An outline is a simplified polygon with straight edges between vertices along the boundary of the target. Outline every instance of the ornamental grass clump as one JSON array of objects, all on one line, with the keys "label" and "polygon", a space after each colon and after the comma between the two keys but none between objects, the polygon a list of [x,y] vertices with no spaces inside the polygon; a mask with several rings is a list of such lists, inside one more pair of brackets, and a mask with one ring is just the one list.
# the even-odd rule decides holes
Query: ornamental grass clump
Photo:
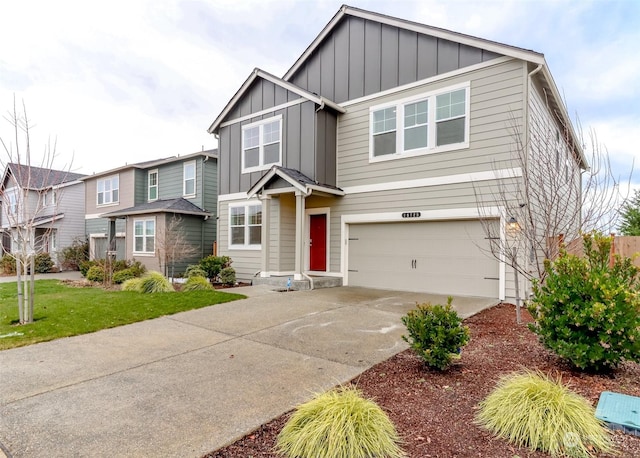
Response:
[{"label": "ornamental grass clump", "polygon": [[558,380],[554,380],[543,374],[526,371],[513,373],[502,377],[493,392],[481,402],[476,422],[485,427],[495,434],[520,447],[527,447],[549,453],[553,456],[592,457],[600,453],[612,453],[613,448],[607,428],[596,418],[594,409],[586,399],[571,391]]},{"label": "ornamental grass clump", "polygon": [[213,287],[207,278],[199,276],[193,276],[188,278],[187,283],[186,281],[182,288],[182,291],[194,291],[213,290]]},{"label": "ornamental grass clump", "polygon": [[402,336],[416,354],[423,359],[427,366],[440,370],[445,370],[456,360],[460,358],[461,350],[469,341],[469,328],[462,324],[462,320],[451,306],[452,298],[448,297],[447,306],[426,304],[420,304],[401,319],[407,329],[409,336]]},{"label": "ornamental grass clump", "polygon": [[375,402],[364,398],[359,390],[352,386],[337,388],[317,396],[312,400],[298,407],[279,434],[276,447],[277,452],[289,458],[384,458],[395,458],[405,456],[399,445],[400,440],[394,426],[386,414]]},{"label": "ornamental grass clump", "polygon": [[634,265],[631,259],[615,256],[611,260],[610,251],[612,238],[596,233],[583,235],[584,257],[579,257],[568,254],[563,250],[555,262],[545,261],[546,278],[543,284],[534,283],[533,294],[529,310],[536,321],[530,327],[538,336],[542,344],[579,369],[594,372],[606,372],[614,369],[626,360],[640,362],[640,291],[639,287],[640,269]]},{"label": "ornamental grass clump", "polygon": [[145,293],[152,293],[173,292],[174,289],[171,283],[162,273],[155,271],[151,271],[146,274],[141,278],[140,285],[140,292]]},{"label": "ornamental grass clump", "polygon": [[126,280],[121,284],[121,289],[122,291],[126,291],[141,292],[140,286],[141,284],[141,278],[134,278]]}]

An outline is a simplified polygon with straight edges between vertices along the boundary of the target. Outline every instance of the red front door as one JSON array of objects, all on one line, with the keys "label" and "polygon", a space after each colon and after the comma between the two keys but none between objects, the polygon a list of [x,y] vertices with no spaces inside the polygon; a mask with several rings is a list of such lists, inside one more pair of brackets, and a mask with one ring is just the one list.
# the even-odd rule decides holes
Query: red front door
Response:
[{"label": "red front door", "polygon": [[309,261],[311,271],[326,271],[326,230],[327,214],[318,214],[316,215],[310,215],[310,239],[309,243],[310,247],[310,256]]}]

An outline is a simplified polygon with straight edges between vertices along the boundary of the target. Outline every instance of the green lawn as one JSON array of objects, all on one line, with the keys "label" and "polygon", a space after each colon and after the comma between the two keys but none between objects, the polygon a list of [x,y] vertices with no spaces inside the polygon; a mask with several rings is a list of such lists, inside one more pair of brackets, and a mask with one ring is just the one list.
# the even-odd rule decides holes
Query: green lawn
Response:
[{"label": "green lawn", "polygon": [[146,294],[122,291],[106,291],[100,288],[78,288],[68,286],[56,280],[37,280],[35,286],[34,324],[18,325],[17,289],[15,282],[0,284],[0,350],[66,337],[83,334],[171,314],[244,298],[242,295],[215,291],[202,291]]}]

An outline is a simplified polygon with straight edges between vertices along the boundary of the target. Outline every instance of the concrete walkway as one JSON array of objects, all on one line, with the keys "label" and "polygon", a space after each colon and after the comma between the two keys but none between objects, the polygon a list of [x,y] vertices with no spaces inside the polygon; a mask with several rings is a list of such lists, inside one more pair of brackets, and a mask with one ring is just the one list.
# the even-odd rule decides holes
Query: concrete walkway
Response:
[{"label": "concrete walkway", "polygon": [[[15,457],[195,457],[224,446],[310,398],[315,393],[352,379],[371,366],[407,348],[401,337],[405,330],[400,318],[418,302],[430,301],[444,303],[445,297],[346,287],[299,292],[277,293],[264,285],[233,290],[248,295],[247,299],[84,335],[0,352],[0,456]],[[495,304],[496,300],[458,297],[453,303],[463,317],[469,316]]]}]

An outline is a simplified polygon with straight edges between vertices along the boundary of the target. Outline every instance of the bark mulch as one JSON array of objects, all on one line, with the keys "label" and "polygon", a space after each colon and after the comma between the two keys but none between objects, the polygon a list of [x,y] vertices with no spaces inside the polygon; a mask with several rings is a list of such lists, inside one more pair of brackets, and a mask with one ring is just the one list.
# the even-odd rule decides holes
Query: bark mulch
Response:
[{"label": "bark mulch", "polygon": [[[488,395],[501,375],[524,368],[561,376],[564,383],[596,405],[601,391],[612,391],[640,397],[640,364],[626,363],[610,375],[584,374],[573,370],[540,345],[536,336],[524,325],[516,326],[514,306],[503,303],[466,320],[471,332],[471,341],[463,350],[461,362],[442,373],[427,369],[419,358],[407,350],[369,369],[353,381],[368,397],[372,398],[387,412],[403,439],[403,447],[408,457],[418,458],[431,457],[453,458],[472,457],[547,457],[547,454],[514,447],[507,442],[496,438],[473,422],[478,403]],[[229,446],[207,454],[204,458],[254,458],[279,457],[273,451],[277,436],[291,413],[288,413],[268,423]],[[613,436],[620,457],[640,457],[640,438],[616,431]],[[523,311],[524,322],[533,321],[528,313]]]}]

